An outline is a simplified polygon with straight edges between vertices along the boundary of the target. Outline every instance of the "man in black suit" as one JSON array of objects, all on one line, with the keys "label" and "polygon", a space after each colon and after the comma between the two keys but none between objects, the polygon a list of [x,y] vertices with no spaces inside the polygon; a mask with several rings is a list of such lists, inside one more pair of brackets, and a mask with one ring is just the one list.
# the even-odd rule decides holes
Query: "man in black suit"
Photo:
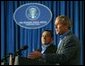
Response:
[{"label": "man in black suit", "polygon": [[37,54],[37,58],[40,57],[42,57],[43,60],[42,61],[44,60],[48,63],[53,63],[51,64],[55,63],[53,64],[64,65],[80,65],[80,63],[81,59],[80,61],[81,56],[80,58],[81,54],[80,56],[81,52],[81,48],[80,43],[78,39],[75,35],[72,34],[71,29],[71,24],[69,18],[65,16],[58,16],[55,21],[55,30],[57,35],[58,33],[60,37],[60,41],[57,48],[56,54],[52,53],[43,55],[37,52],[31,55],[33,56],[30,57],[33,57],[33,59],[36,58],[36,56],[33,55],[36,55]]},{"label": "man in black suit", "polygon": [[53,43],[53,34],[51,30],[45,30],[42,34],[41,40],[42,44],[42,48],[41,52],[42,54],[51,53],[55,53],[57,49],[55,45]]},{"label": "man in black suit", "polygon": [[[29,58],[33,59],[31,61],[32,64],[41,64],[39,65],[44,64],[44,62],[40,61],[41,59],[38,55],[37,53],[43,54],[47,54],[56,53],[57,47],[54,45],[53,40],[53,34],[51,30],[44,30],[44,33],[43,31],[41,39],[42,45],[42,49],[41,50],[39,49],[29,54],[28,58],[31,59]],[[45,64],[46,64],[47,63],[45,63]]]}]

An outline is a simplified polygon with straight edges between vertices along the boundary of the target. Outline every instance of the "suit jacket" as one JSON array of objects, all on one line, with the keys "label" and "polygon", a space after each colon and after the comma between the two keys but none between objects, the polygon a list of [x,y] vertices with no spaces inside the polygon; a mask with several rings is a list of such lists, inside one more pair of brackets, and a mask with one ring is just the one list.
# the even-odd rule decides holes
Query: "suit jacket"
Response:
[{"label": "suit jacket", "polygon": [[[20,61],[20,64],[23,65],[45,65],[49,63],[45,62],[45,60],[41,58],[37,58],[39,59],[29,59],[23,64],[22,62],[23,60]],[[49,54],[50,54],[54,53],[52,54],[56,53],[57,49],[58,48],[54,45],[53,44],[49,45],[46,49],[43,54],[46,54],[44,55]],[[35,50],[41,52],[42,50],[43,49],[39,50],[41,49],[37,49]],[[23,58],[22,57],[22,59],[23,59]],[[28,62],[28,63],[27,64],[27,62]]]},{"label": "suit jacket", "polygon": [[46,60],[46,62],[53,64],[53,63],[63,65],[80,65],[80,55],[81,51],[80,48],[81,50],[79,41],[76,36],[74,36],[70,31],[63,39],[59,47],[60,48],[57,48],[56,54],[48,54],[47,56],[47,54],[42,57]]},{"label": "suit jacket", "polygon": [[46,48],[46,49],[43,54],[54,53],[56,53],[57,49],[58,48],[54,45],[52,44],[50,45]]}]

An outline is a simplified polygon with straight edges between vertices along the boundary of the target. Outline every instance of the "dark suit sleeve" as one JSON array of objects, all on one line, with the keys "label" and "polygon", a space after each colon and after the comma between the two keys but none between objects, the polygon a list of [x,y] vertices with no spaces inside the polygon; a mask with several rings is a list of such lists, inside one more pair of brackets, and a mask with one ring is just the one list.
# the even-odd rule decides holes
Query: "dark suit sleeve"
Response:
[{"label": "dark suit sleeve", "polygon": [[64,45],[60,51],[62,51],[60,53],[52,54],[47,54],[42,57],[48,62],[51,63],[58,63],[62,64],[66,62],[71,60],[71,59],[75,58],[76,54],[78,50],[78,43],[79,45],[78,41],[71,37],[70,39],[69,37],[68,41],[67,39]]},{"label": "dark suit sleeve", "polygon": [[57,49],[58,48],[54,45],[52,44],[48,47],[47,48],[44,53],[45,54],[52,53],[56,53]]}]

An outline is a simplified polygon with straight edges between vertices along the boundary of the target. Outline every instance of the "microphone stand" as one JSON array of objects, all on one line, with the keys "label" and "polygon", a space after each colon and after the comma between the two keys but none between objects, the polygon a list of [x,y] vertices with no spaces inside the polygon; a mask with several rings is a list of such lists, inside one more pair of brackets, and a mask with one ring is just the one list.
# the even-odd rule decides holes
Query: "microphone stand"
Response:
[{"label": "microphone stand", "polygon": [[11,53],[9,53],[9,65],[13,65],[13,54]]},{"label": "microphone stand", "polygon": [[14,65],[19,65],[20,61],[20,59],[19,61],[21,54],[22,56],[21,52],[29,47],[27,46],[25,46],[19,50],[16,51],[14,56],[14,58],[15,56]]},{"label": "microphone stand", "polygon": [[14,58],[14,65],[19,65],[19,59],[22,54],[21,55],[21,51],[17,51],[16,53],[15,51]]},{"label": "microphone stand", "polygon": [[[10,55],[5,56],[1,61],[1,65],[10,65],[12,61],[12,57],[13,59],[12,55],[14,54],[10,53],[8,54]],[[8,57],[10,59],[9,62],[9,64],[7,63]]]},{"label": "microphone stand", "polygon": [[[25,46],[15,52],[14,57],[16,61],[17,59],[17,64],[15,61],[15,65],[19,65],[18,61],[19,63],[19,58],[22,54],[21,53],[22,51],[28,48],[28,46]],[[9,58],[9,65],[12,65],[13,60],[12,62],[13,58],[12,55],[14,54],[10,53],[8,54],[10,55],[5,56],[1,61],[1,65],[3,65],[7,64],[7,58]]]}]

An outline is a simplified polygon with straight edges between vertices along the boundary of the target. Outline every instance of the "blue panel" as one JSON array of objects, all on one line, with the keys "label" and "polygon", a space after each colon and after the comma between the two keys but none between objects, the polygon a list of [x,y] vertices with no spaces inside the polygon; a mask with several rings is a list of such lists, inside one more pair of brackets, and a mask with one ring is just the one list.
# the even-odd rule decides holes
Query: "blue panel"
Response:
[{"label": "blue panel", "polygon": [[1,2],[1,13],[2,11],[1,16],[2,16],[1,19],[1,58],[3,58],[4,54],[4,2]]},{"label": "blue panel", "polygon": [[[84,5],[83,1],[66,1],[68,2],[62,1],[6,1],[8,2],[4,1],[1,1],[1,58],[10,52],[14,53],[14,51],[15,51],[24,45],[28,45],[29,49],[21,53],[23,53],[23,56],[26,56],[31,52],[38,48],[41,48],[41,35],[43,30],[47,29],[51,29],[53,31],[54,37],[54,44],[57,45],[59,41],[59,37],[57,34],[56,36],[55,29],[54,25],[55,19],[58,15],[68,15],[66,16],[70,17],[71,21],[73,22],[73,26],[72,31],[77,35],[80,40],[81,45],[83,48],[84,40]],[[17,25],[16,24],[13,19],[13,14],[17,7],[18,8],[20,5],[28,3],[34,3],[32,2],[36,3],[40,3],[45,5],[49,8],[51,9],[53,16],[52,14],[52,19],[50,23],[42,28],[33,30],[34,29],[26,29],[21,27]],[[81,62],[83,65],[83,62],[81,58]],[[83,54],[82,57],[83,59]],[[68,6],[65,6],[66,5]],[[5,31],[6,30],[8,31]],[[83,52],[83,49],[82,50]],[[8,52],[5,52],[6,51]]]},{"label": "blue panel", "polygon": [[61,1],[60,4],[60,15],[65,15],[65,1]]},{"label": "blue panel", "polygon": [[78,38],[79,29],[78,31],[79,23],[79,19],[78,16],[79,16],[78,12],[79,14],[78,10],[79,12],[78,7],[78,2],[76,0],[74,3],[74,8],[75,6],[74,11],[74,15],[75,13],[74,18],[75,18],[74,22],[75,26],[74,24],[75,29],[75,33]]}]

